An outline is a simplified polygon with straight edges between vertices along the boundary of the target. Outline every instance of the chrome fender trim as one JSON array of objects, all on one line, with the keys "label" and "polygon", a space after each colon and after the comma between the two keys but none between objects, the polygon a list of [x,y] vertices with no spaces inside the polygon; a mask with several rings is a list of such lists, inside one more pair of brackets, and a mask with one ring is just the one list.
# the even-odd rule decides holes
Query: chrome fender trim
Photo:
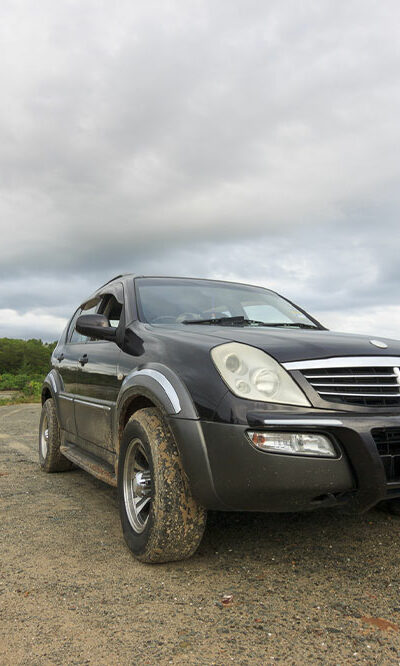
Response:
[{"label": "chrome fender trim", "polygon": [[163,389],[170,401],[176,414],[178,414],[181,410],[181,406],[179,398],[174,388],[167,378],[160,372],[156,370],[150,369],[144,369],[142,370],[134,371],[128,375],[129,379],[135,376],[148,376],[158,382]]}]

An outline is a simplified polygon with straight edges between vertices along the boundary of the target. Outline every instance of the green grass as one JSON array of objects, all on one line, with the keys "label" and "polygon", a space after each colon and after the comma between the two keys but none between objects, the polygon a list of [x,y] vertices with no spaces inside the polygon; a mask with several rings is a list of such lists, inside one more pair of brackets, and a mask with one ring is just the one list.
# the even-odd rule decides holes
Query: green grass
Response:
[{"label": "green grass", "polygon": [[11,397],[2,397],[0,392],[0,405],[6,405],[30,402],[40,402],[42,385],[44,377],[41,375],[18,374],[14,375],[10,373],[5,373],[0,376],[0,391],[16,391]]}]

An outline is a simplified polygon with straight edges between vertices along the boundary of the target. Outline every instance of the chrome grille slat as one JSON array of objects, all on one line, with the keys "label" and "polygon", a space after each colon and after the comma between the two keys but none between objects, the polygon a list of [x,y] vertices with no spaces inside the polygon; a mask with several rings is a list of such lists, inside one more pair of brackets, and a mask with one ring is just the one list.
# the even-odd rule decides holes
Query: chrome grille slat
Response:
[{"label": "chrome grille slat", "polygon": [[375,388],[395,388],[399,389],[400,387],[397,383],[395,384],[385,383],[387,384],[379,383],[372,384],[370,383],[367,384],[363,383],[350,383],[352,384],[346,383],[321,383],[309,382],[314,387],[321,387],[325,386],[342,388],[345,387],[361,387],[359,386],[370,388],[368,387]]},{"label": "chrome grille slat", "polygon": [[[346,359],[340,359],[336,367],[333,359],[298,363],[296,369],[301,370],[304,377],[323,400],[331,402],[377,407],[400,406],[400,374],[399,365],[394,365],[394,359],[388,357],[385,362],[383,358],[376,362],[376,358],[372,360],[352,358],[354,365],[350,365]],[[296,364],[285,364],[289,366]]]},{"label": "chrome grille slat", "polygon": [[284,362],[283,365],[287,370],[293,370],[310,371],[329,369],[335,371],[346,369],[351,369],[359,372],[363,368],[379,369],[381,371],[384,367],[391,371],[396,367],[400,367],[400,356],[396,357],[388,356],[356,356],[352,357],[332,357],[321,359],[317,359],[302,361],[296,361]]},{"label": "chrome grille slat", "polygon": [[336,374],[310,375],[304,372],[304,376],[308,379],[335,378],[377,378],[394,378],[398,376],[395,374],[348,374],[350,373],[344,374]]},{"label": "chrome grille slat", "polygon": [[376,397],[383,398],[381,397],[394,398],[400,398],[400,393],[397,394],[393,393],[389,394],[377,393],[359,393],[331,392],[319,391],[319,394],[322,395],[344,396],[361,397],[365,398]]}]

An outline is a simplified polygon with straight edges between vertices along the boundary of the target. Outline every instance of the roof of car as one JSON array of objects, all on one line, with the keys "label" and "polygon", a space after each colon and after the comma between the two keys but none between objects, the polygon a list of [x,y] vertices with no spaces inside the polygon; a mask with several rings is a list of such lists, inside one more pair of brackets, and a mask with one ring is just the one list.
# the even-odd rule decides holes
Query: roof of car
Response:
[{"label": "roof of car", "polygon": [[[159,279],[172,280],[170,279],[187,280],[194,280],[212,282],[216,282],[241,285],[248,287],[259,287],[259,285],[253,285],[249,283],[244,283],[230,280],[216,279],[204,277],[173,276],[169,275],[149,275],[130,273],[123,273],[112,278],[97,288],[93,295],[96,294],[115,281],[120,280],[127,280],[128,278],[135,279],[140,278]],[[266,287],[261,287],[269,291],[274,291]]]}]

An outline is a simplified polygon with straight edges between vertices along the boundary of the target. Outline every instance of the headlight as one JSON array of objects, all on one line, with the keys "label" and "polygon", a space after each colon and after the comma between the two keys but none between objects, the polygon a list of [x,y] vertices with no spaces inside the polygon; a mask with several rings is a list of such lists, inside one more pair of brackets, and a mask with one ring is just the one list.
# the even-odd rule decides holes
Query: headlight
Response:
[{"label": "headlight", "polygon": [[214,363],[222,378],[232,392],[239,397],[261,401],[297,405],[310,406],[308,399],[283,367],[269,355],[254,347],[239,343],[226,343],[212,349],[211,354]]}]

